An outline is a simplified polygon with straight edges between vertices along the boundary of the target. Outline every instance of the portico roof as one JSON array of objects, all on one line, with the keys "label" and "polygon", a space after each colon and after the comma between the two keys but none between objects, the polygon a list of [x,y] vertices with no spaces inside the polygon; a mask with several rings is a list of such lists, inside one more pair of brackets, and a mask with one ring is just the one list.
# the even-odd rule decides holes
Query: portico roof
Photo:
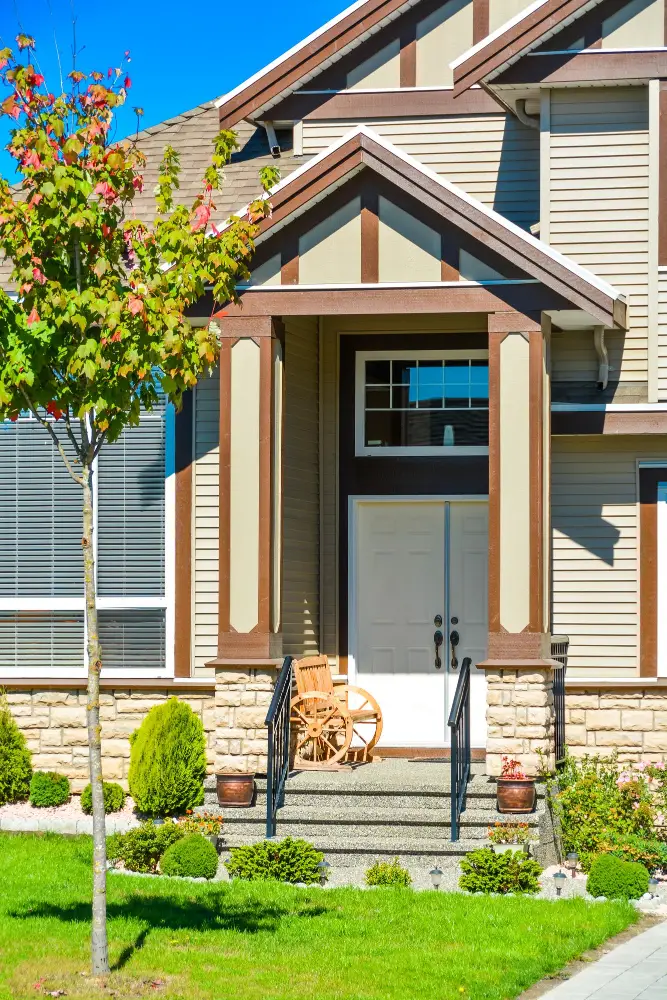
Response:
[{"label": "portico roof", "polygon": [[[369,170],[472,239],[522,273],[527,279],[539,282],[588,318],[582,325],[598,324],[620,328],[626,327],[626,300],[621,292],[596,275],[542,242],[393,145],[365,126],[359,126],[279,183],[267,196],[271,200],[272,212],[261,224],[257,244],[261,245],[302,214],[363,170]],[[299,286],[293,286],[291,292],[296,293]],[[454,285],[466,285],[462,280]]]}]

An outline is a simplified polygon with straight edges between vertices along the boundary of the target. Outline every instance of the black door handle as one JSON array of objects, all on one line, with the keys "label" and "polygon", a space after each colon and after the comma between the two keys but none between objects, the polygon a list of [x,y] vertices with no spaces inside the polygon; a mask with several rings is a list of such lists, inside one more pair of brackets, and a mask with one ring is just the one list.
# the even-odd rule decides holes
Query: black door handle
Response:
[{"label": "black door handle", "polygon": [[434,662],[436,669],[440,669],[442,665],[442,660],[438,652],[444,641],[444,635],[439,629],[434,632],[435,660]]},{"label": "black door handle", "polygon": [[458,630],[452,630],[449,637],[451,652],[451,661],[450,661],[452,669],[457,669],[458,665],[458,660],[456,656],[456,648],[460,641],[460,636]]}]

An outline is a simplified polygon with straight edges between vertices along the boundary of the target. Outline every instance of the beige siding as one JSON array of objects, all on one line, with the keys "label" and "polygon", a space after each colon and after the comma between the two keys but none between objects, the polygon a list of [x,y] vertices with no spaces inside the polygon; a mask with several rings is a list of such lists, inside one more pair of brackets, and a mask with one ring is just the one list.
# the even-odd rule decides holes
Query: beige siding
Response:
[{"label": "beige siding", "polygon": [[555,437],[552,443],[552,503],[553,559],[552,627],[554,632],[571,636],[569,668],[574,676],[630,676],[636,672],[638,660],[638,544],[637,463],[639,459],[661,459],[667,454],[667,438],[591,438]]},{"label": "beige siding", "polygon": [[316,318],[291,318],[285,320],[285,381],[283,459],[283,568],[282,613],[283,644],[285,653],[295,655],[317,652],[319,647],[319,586],[320,576],[319,553],[320,520],[319,499],[319,430],[318,383],[319,375],[318,322]]},{"label": "beige siding", "polygon": [[667,400],[667,267],[660,267],[658,277],[658,400],[663,401]]},{"label": "beige siding", "polygon": [[619,376],[625,380],[634,381],[647,379],[647,329],[649,222],[649,156],[647,87],[553,90],[551,98],[551,130],[549,162],[550,212],[548,227],[551,245],[610,282],[628,295],[630,328],[625,340],[621,357],[611,359],[613,380]]},{"label": "beige siding", "polygon": [[216,371],[213,376],[200,381],[195,390],[193,496],[193,661],[195,675],[207,674],[204,664],[217,655],[218,616],[219,524],[219,376]]},{"label": "beige siding", "polygon": [[[457,185],[486,205],[526,228],[536,222],[539,216],[539,133],[519,123],[514,116],[495,115],[457,116],[439,119],[388,121],[369,121],[365,123],[396,146]],[[305,155],[314,155],[329,146],[357,124],[353,122],[305,121],[303,125],[303,151]]]},{"label": "beige siding", "polygon": [[603,20],[601,48],[641,48],[661,45],[664,34],[664,0],[654,0],[650,4],[645,0],[632,0],[626,5]]},{"label": "beige siding", "polygon": [[492,32],[519,13],[530,4],[524,0],[490,0],[489,7],[489,30]]},{"label": "beige siding", "polygon": [[438,8],[417,24],[416,41],[416,82],[418,87],[451,86],[453,82],[453,72],[449,64],[469,48],[473,41],[473,0],[449,0],[442,7]]}]

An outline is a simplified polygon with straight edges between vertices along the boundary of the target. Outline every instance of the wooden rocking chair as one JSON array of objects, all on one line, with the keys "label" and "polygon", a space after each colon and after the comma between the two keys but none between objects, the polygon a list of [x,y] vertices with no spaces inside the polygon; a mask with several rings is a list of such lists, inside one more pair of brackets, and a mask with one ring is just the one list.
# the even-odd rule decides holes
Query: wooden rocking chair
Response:
[{"label": "wooden rocking chair", "polygon": [[382,733],[382,712],[374,698],[366,690],[343,683],[334,683],[326,656],[312,656],[293,661],[297,693],[291,702],[291,716],[293,767],[299,769],[330,770],[345,764],[368,762],[381,759],[373,755],[372,751]]}]

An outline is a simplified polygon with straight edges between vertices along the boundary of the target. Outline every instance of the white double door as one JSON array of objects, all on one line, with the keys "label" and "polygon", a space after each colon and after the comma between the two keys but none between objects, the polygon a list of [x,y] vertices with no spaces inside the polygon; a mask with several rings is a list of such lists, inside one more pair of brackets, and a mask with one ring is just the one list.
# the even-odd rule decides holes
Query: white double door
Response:
[{"label": "white double door", "polygon": [[[353,501],[350,570],[354,575],[351,588],[350,661],[351,682],[367,689],[378,701],[383,713],[384,725],[380,747],[441,747],[449,745],[448,717],[461,663],[466,656],[471,657],[471,746],[486,746],[486,685],[484,673],[475,666],[486,658],[488,623],[488,506],[486,502],[425,499]],[[444,642],[437,650],[434,635],[441,631]],[[458,633],[458,646],[451,646],[452,633]]]}]

